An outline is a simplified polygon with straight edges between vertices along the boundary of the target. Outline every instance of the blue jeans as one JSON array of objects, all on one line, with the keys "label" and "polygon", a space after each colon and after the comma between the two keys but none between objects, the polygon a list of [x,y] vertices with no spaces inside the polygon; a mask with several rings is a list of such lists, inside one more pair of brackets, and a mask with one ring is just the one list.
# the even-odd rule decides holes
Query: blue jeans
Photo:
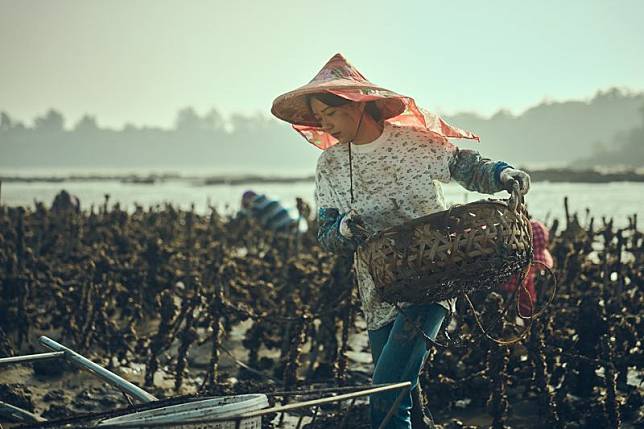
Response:
[{"label": "blue jeans", "polygon": [[[391,383],[407,381],[412,382],[411,391],[415,388],[418,382],[418,376],[427,354],[425,341],[417,330],[416,325],[421,326],[427,335],[434,340],[447,313],[447,309],[435,303],[430,304],[414,305],[403,309],[405,315],[399,313],[395,320],[381,328],[368,332],[372,356],[375,367],[373,377],[373,384]],[[378,393],[370,396],[370,405],[372,428],[378,428],[399,394],[400,390]],[[411,429],[410,412],[412,405],[411,395],[407,393],[387,425],[387,429]],[[407,318],[415,322],[410,322]]]}]

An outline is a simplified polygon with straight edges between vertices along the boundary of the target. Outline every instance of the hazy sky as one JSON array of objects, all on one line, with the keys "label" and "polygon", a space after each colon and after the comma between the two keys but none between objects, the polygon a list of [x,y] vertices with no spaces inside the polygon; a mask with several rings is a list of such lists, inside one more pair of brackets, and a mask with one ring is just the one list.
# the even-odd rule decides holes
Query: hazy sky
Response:
[{"label": "hazy sky", "polygon": [[100,125],[119,127],[126,123],[172,126],[178,108],[193,106],[201,113],[213,107],[225,114],[262,112],[268,114],[274,96],[308,82],[335,52],[342,52],[366,77],[376,83],[417,99],[420,104],[443,113],[474,111],[487,115],[503,107],[517,113],[545,99],[588,99],[599,89],[618,86],[644,91],[644,0],[477,1],[282,0],[174,1],[152,0],[56,1],[0,0],[0,109],[27,123],[52,106],[64,112],[70,126],[85,112],[97,116]]}]

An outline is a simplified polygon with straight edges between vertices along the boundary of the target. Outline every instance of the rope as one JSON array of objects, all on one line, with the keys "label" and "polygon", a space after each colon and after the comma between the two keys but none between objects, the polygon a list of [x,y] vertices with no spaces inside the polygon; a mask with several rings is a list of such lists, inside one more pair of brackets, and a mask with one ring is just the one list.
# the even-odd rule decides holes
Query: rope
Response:
[{"label": "rope", "polygon": [[467,294],[463,294],[470,307],[473,313],[475,320],[485,337],[497,344],[502,345],[511,345],[516,343],[526,338],[530,331],[531,326],[532,322],[532,318],[530,318],[523,331],[518,335],[512,338],[508,339],[497,339],[491,336],[485,329],[482,324],[480,320],[479,315],[469,297]]},{"label": "rope", "polygon": [[[551,269],[541,262],[539,261],[534,263],[530,263],[523,273],[520,285],[521,290],[530,296],[526,286],[524,285],[526,275],[529,269],[534,265],[540,264],[553,276],[554,282],[553,291],[545,305],[536,313],[532,313],[528,316],[521,315],[520,311],[519,300],[520,294],[516,294],[516,305],[518,317],[528,322],[523,331],[516,337],[508,339],[497,339],[488,334],[488,333],[480,321],[479,315],[475,309],[473,304],[467,294],[464,294],[467,301],[474,315],[477,324],[486,338],[500,345],[510,345],[522,340],[528,335],[532,322],[543,314],[553,301],[556,295],[557,285],[557,279],[554,273]],[[531,309],[534,308],[530,298]],[[513,294],[520,289],[518,286]],[[505,316],[505,310],[502,315]]]},{"label": "rope", "polygon": [[361,114],[355,134],[353,138],[349,143],[349,159],[350,181],[350,202],[352,207],[354,201],[353,183],[352,170],[352,152],[351,147],[360,130],[365,111],[364,106]]},{"label": "rope", "polygon": [[[534,319],[540,317],[545,311],[552,303],[556,295],[558,282],[555,274],[552,269],[540,261],[535,261],[529,265],[541,265],[543,269],[549,273],[554,279],[553,291],[548,300],[545,304],[544,307],[537,312],[528,316],[523,316],[520,311],[517,299],[517,312],[518,316],[522,319]],[[524,290],[528,293],[526,288],[522,281],[522,286]]]},{"label": "rope", "polygon": [[351,147],[352,143],[350,141],[349,146],[349,160],[350,180],[350,200],[351,206],[353,205],[354,201],[353,184],[352,169],[352,151]]},{"label": "rope", "polygon": [[[530,331],[532,322],[543,314],[553,301],[556,295],[557,285],[557,279],[554,273],[551,269],[539,261],[529,264],[525,270],[521,272],[520,285],[513,293],[501,314],[501,318],[504,318],[513,297],[515,302],[518,316],[523,320],[529,321],[519,335],[509,339],[497,339],[491,336],[480,320],[479,315],[472,302],[467,294],[463,294],[469,305],[473,313],[476,323],[485,337],[494,342],[500,345],[512,345],[526,338]],[[528,272],[532,265],[541,264],[554,278],[554,284],[553,291],[545,305],[537,313],[533,313],[529,316],[525,316],[520,313],[519,301],[520,295],[516,293],[520,288],[529,295],[528,291],[524,283]],[[408,317],[398,303],[394,305],[407,321],[413,324],[417,331],[424,339],[428,349],[432,345],[439,347],[446,348],[450,347],[461,348],[465,346],[458,340],[454,340],[450,338],[445,327],[444,332],[449,342],[445,343],[441,343],[430,337],[417,322]],[[531,309],[534,309],[532,301],[530,301]]]}]

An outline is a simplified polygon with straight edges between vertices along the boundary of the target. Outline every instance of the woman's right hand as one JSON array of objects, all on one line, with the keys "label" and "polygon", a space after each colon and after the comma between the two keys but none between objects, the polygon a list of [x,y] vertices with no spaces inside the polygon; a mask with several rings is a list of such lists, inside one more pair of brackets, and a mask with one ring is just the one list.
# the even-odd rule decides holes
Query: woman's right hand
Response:
[{"label": "woman's right hand", "polygon": [[356,211],[352,209],[343,216],[339,226],[339,231],[342,236],[348,239],[359,242],[364,242],[368,236],[368,232],[361,217]]}]

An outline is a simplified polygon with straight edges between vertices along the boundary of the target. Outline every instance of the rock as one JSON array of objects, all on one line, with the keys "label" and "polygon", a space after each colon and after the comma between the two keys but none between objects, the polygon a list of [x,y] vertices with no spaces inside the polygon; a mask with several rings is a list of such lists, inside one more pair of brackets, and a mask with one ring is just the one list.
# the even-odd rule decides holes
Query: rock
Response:
[{"label": "rock", "polygon": [[57,389],[50,391],[43,396],[43,400],[46,402],[60,402],[64,401],[65,397],[64,392],[62,389]]},{"label": "rock", "polygon": [[81,391],[76,397],[76,401],[96,401],[96,399],[93,392],[92,393],[89,389]]},{"label": "rock", "polygon": [[54,377],[61,376],[69,367],[65,362],[59,359],[51,359],[47,360],[41,360],[32,362],[32,366],[36,375],[39,376],[50,377]]},{"label": "rock", "polygon": [[110,409],[123,404],[128,404],[124,397],[111,394],[107,394],[102,396],[98,399],[98,403],[103,407],[107,409]]},{"label": "rock", "polygon": [[321,362],[323,363],[318,364],[314,370],[311,380],[314,381],[324,381],[328,380],[333,379],[334,375],[334,368],[332,363]]},{"label": "rock", "polygon": [[53,404],[41,415],[45,418],[49,420],[53,420],[60,419],[73,416],[74,414],[70,409],[62,405]]},{"label": "rock", "polygon": [[457,419],[451,419],[448,423],[444,425],[444,428],[447,429],[464,429],[464,423],[461,421]]},{"label": "rock", "polygon": [[454,403],[454,407],[457,408],[464,409],[472,403],[472,401],[470,398],[466,398],[461,400],[456,400]]},{"label": "rock", "polygon": [[29,388],[22,384],[0,384],[0,398],[5,402],[28,411],[33,412],[34,408],[32,401],[32,394]]}]

